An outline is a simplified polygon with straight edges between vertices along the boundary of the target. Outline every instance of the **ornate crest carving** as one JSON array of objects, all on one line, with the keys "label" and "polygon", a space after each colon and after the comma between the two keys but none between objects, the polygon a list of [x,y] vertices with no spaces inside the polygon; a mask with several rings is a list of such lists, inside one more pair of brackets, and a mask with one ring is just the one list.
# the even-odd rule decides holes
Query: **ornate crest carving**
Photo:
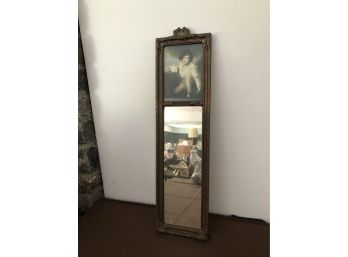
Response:
[{"label": "ornate crest carving", "polygon": [[173,31],[173,36],[176,37],[187,37],[191,35],[190,30],[187,28],[185,27],[181,28],[179,27]]}]

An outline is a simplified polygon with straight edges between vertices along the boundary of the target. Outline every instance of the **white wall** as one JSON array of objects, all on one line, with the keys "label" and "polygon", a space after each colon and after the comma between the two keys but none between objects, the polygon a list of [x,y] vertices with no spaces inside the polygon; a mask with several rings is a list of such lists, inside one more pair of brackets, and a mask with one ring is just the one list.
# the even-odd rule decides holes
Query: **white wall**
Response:
[{"label": "white wall", "polygon": [[175,28],[186,26],[194,33],[211,32],[213,36],[212,63],[210,182],[210,212],[222,214],[233,214],[246,217],[263,219],[269,221],[269,38],[269,0],[217,0],[213,1],[183,0],[168,1],[160,0],[135,1],[95,0],[79,0],[79,19],[88,76],[105,192],[107,198],[154,204],[155,200],[155,37],[170,36]]}]

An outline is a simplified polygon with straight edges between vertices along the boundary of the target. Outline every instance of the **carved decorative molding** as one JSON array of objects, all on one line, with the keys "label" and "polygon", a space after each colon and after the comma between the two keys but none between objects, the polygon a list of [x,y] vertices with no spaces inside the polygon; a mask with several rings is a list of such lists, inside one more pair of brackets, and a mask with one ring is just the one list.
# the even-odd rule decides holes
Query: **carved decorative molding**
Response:
[{"label": "carved decorative molding", "polygon": [[191,33],[189,29],[185,27],[181,28],[179,27],[173,31],[173,36],[176,37],[187,37],[191,35]]}]

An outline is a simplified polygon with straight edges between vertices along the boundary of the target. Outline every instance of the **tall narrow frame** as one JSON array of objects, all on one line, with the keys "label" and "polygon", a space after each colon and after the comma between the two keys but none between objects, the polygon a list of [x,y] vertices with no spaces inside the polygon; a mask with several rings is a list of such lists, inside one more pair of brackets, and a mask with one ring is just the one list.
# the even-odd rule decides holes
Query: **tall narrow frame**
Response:
[{"label": "tall narrow frame", "polygon": [[[210,105],[211,83],[211,46],[212,38],[211,33],[197,34],[191,34],[189,29],[184,27],[175,29],[172,36],[160,38],[156,38],[156,227],[157,231],[173,234],[191,237],[202,240],[208,240],[208,225],[209,203],[209,145],[210,123]],[[201,203],[201,228],[199,229],[164,223],[164,158],[163,154],[164,150],[164,108],[171,106],[202,106],[202,121],[203,143],[202,148],[203,152],[202,171],[202,180],[201,184],[202,188]],[[202,44],[203,48],[204,68],[203,66],[204,74],[202,84],[202,97],[198,99],[169,99],[164,97],[164,47],[169,46],[191,45],[193,44]]]}]

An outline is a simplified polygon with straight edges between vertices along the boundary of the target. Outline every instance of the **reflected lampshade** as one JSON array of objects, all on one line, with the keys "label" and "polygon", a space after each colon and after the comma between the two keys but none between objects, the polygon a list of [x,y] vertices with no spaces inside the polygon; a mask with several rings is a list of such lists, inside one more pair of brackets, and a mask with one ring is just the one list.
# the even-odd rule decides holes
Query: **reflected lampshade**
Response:
[{"label": "reflected lampshade", "polygon": [[188,134],[188,138],[197,138],[198,136],[198,129],[196,128],[189,128]]}]

